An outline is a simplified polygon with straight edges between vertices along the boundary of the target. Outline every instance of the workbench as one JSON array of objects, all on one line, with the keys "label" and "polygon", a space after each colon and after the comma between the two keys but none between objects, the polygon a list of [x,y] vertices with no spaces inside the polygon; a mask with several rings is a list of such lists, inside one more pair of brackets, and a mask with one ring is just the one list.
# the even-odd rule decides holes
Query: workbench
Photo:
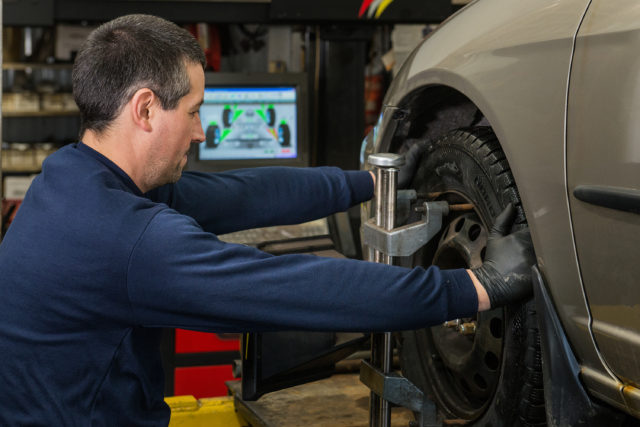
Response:
[{"label": "workbench", "polygon": [[[341,427],[369,427],[369,389],[360,382],[358,373],[340,373],[325,379],[266,394],[256,401],[243,401],[241,395],[241,381],[230,381],[226,383],[234,398],[235,407],[239,414],[254,427],[322,426]],[[395,407],[392,410],[392,426],[408,426],[410,421],[414,420],[413,413],[405,408]]]}]

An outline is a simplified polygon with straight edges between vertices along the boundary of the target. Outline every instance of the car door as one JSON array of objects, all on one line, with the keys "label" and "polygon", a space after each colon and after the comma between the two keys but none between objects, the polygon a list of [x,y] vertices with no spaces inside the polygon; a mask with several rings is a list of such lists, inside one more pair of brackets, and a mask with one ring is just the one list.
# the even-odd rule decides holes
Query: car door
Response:
[{"label": "car door", "polygon": [[640,260],[638,249],[640,234],[640,57],[640,5],[637,0],[593,0],[578,33],[569,84],[567,118],[567,149],[566,153],[569,200],[576,246],[582,279],[592,318],[592,331],[602,357],[613,373],[636,395],[640,386]]}]

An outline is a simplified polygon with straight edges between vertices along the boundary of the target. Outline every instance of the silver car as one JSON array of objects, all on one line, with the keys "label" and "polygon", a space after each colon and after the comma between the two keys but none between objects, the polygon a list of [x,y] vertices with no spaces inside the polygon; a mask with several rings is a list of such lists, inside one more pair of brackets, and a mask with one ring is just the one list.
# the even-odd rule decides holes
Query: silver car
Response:
[{"label": "silver car", "polygon": [[[428,141],[428,150],[412,183],[420,201],[435,200],[474,204],[475,210],[449,215],[439,235],[414,256],[399,260],[404,266],[437,264],[446,267],[468,267],[481,262],[488,228],[506,203],[517,203],[519,214],[517,227],[530,226],[537,257],[534,299],[524,305],[495,310],[433,328],[403,333],[400,338],[402,373],[423,389],[436,402],[442,417],[484,426],[541,425],[615,425],[629,415],[640,419],[640,260],[637,253],[640,231],[640,3],[636,0],[476,0],[454,15],[422,42],[406,60],[386,95],[380,121],[364,143],[361,162],[373,152],[404,152],[417,141]],[[363,219],[371,216],[369,205],[363,207]]]}]

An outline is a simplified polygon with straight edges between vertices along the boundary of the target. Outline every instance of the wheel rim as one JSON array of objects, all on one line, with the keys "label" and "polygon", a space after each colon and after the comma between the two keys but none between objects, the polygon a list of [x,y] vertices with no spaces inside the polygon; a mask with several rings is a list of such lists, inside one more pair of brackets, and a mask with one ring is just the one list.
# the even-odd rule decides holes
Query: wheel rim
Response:
[{"label": "wheel rim", "polygon": [[[469,420],[479,418],[493,398],[500,375],[504,330],[503,310],[497,309],[477,314],[472,318],[458,319],[456,323],[448,322],[443,325],[426,329],[425,341],[432,363],[426,364],[433,391],[442,408],[452,416]],[[444,269],[477,267],[482,263],[488,235],[486,223],[475,211],[448,216],[432,260],[423,260]],[[467,197],[458,193],[445,193],[439,197],[451,203],[472,203]],[[468,333],[474,326],[476,332]]]}]

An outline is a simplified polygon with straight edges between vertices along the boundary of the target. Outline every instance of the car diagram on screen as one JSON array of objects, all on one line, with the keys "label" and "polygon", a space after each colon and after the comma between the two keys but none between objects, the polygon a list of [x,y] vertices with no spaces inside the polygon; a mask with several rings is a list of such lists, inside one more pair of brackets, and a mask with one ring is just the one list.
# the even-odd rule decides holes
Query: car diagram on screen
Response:
[{"label": "car diagram on screen", "polygon": [[221,144],[228,148],[268,148],[272,146],[287,147],[291,146],[291,129],[286,119],[278,120],[276,108],[272,105],[228,105],[224,107],[219,121],[213,120],[209,122],[206,131],[206,148],[218,148]]},{"label": "car diagram on screen", "polygon": [[296,89],[292,87],[250,86],[205,87],[204,101],[200,108],[200,117],[206,140],[199,147],[199,160],[278,159],[296,158],[298,154],[298,109]]}]

